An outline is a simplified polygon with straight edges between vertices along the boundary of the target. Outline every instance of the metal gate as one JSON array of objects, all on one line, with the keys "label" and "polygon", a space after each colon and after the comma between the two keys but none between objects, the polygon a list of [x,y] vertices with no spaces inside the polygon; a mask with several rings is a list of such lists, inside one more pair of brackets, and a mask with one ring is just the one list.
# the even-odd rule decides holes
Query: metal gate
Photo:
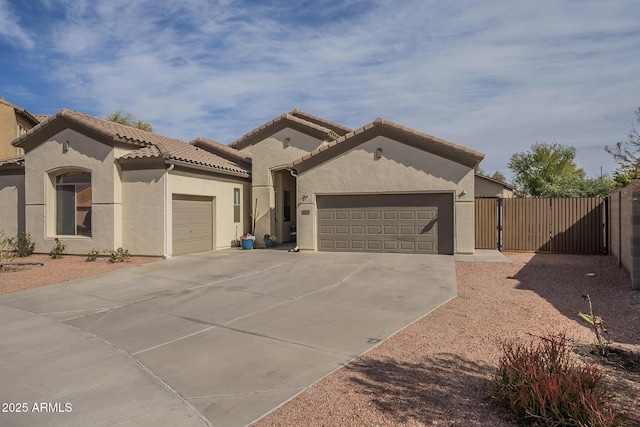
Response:
[{"label": "metal gate", "polygon": [[582,198],[479,198],[475,200],[475,240],[477,249],[493,249],[517,251],[528,251],[574,253],[607,253],[607,198],[599,197]]}]

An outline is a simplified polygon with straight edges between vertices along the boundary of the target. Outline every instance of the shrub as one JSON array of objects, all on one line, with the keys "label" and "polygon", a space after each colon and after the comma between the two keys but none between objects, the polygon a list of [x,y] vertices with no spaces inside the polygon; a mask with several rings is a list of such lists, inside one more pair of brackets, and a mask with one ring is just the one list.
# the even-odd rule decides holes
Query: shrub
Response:
[{"label": "shrub", "polygon": [[127,249],[122,249],[124,248],[120,247],[116,250],[110,250],[109,253],[110,254],[109,258],[109,262],[112,263],[129,261],[131,257],[131,256]]},{"label": "shrub", "polygon": [[[3,230],[0,230],[0,264],[3,264],[5,260],[10,262],[15,257],[17,253],[17,249],[13,248],[10,238],[6,238]],[[4,265],[0,266],[0,270],[4,270]]]},{"label": "shrub", "polygon": [[51,257],[54,259],[61,259],[63,256],[65,248],[66,250],[66,245],[56,237],[55,240],[55,244],[53,248],[50,253]]},{"label": "shrub", "polygon": [[91,249],[88,254],[86,261],[91,262],[95,262],[99,255],[99,251],[95,249]]},{"label": "shrub", "polygon": [[16,253],[18,257],[26,257],[32,255],[34,251],[35,247],[35,243],[31,241],[30,235],[23,232],[20,232],[15,238],[9,239],[10,244],[14,246],[17,251]]},{"label": "shrub", "polygon": [[593,365],[579,365],[573,357],[568,347],[565,334],[551,335],[527,342],[513,340],[504,342],[502,347],[503,353],[499,361],[499,366],[492,380],[492,389],[494,399],[527,425],[547,426],[590,426],[594,427],[617,426],[621,423],[620,418],[610,409],[605,408],[605,394],[600,384],[602,373]]}]

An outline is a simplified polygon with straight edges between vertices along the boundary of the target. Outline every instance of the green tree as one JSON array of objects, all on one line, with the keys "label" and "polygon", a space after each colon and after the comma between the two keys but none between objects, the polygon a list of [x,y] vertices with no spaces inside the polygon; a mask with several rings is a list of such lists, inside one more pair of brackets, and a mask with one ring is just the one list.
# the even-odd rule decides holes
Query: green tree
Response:
[{"label": "green tree", "polygon": [[145,131],[154,132],[154,130],[150,122],[135,118],[132,114],[119,110],[107,116],[106,120],[117,123],[137,128]]},{"label": "green tree", "polygon": [[506,177],[499,171],[495,171],[491,176],[491,178],[499,181],[506,182]]},{"label": "green tree", "polygon": [[585,175],[584,171],[578,168],[574,160],[576,155],[576,148],[555,142],[551,143],[539,142],[531,146],[531,150],[523,153],[517,153],[512,156],[508,164],[509,169],[514,173],[513,181],[523,195],[529,195],[535,197],[545,197],[545,189],[562,179],[568,181],[584,179]]},{"label": "green tree", "polygon": [[[629,184],[632,179],[640,179],[640,134],[632,123],[630,131],[628,135],[628,141],[620,142],[611,147],[607,145],[604,150],[612,156],[619,166],[614,172],[614,179],[617,183],[619,187],[623,187]],[[640,106],[635,112],[637,122],[640,123]]]}]

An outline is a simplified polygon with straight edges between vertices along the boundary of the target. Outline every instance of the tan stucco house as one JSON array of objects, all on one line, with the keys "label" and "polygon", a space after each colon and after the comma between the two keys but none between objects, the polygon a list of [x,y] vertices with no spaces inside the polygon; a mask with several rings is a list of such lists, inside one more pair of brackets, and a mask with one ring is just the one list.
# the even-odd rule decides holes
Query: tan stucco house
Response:
[{"label": "tan stucco house", "polygon": [[24,155],[0,162],[0,228],[8,234],[24,231],[30,233],[38,252],[49,252],[57,236],[65,242],[68,253],[86,254],[91,249],[114,249],[121,246],[138,255],[170,256],[234,246],[242,233],[250,231],[255,220],[256,246],[263,246],[262,235],[275,234],[280,242],[296,241],[300,250],[400,252],[446,254],[474,252],[474,220],[475,168],[483,158],[483,154],[382,119],[355,130],[297,110],[278,116],[227,146],[200,136],[189,143],[113,123],[75,111],[61,110],[14,140],[13,146],[24,150]]},{"label": "tan stucco house", "polygon": [[39,123],[39,119],[26,110],[0,97],[0,159],[12,158],[24,154],[22,149],[11,144],[14,139],[25,133]]},{"label": "tan stucco house", "polygon": [[476,172],[475,179],[475,197],[491,197],[510,198],[514,197],[516,187],[504,182],[484,175]]}]

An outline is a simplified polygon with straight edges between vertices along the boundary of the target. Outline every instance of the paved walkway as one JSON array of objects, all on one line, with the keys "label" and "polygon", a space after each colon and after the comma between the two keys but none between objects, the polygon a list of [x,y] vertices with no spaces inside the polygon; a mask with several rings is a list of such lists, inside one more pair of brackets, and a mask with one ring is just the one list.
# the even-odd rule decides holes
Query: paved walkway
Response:
[{"label": "paved walkway", "polygon": [[[0,297],[0,374],[3,379],[0,400],[6,403],[27,403],[26,413],[0,413],[0,425],[99,426],[131,425],[176,426],[206,425],[241,426],[263,416],[310,385],[457,295],[454,257],[394,254],[290,253],[280,250],[227,250],[180,257]],[[43,401],[48,412],[34,412]]]}]

